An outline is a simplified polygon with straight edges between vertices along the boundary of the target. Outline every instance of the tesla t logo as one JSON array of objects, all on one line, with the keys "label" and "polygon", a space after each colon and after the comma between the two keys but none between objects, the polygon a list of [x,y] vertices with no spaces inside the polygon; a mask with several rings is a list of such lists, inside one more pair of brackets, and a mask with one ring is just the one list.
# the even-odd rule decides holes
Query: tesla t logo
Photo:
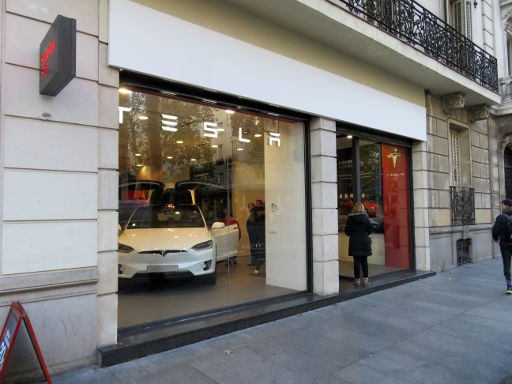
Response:
[{"label": "tesla t logo", "polygon": [[50,55],[54,53],[55,51],[55,40],[52,40],[48,47],[41,57],[41,80],[45,77],[48,72],[49,68],[47,61]]},{"label": "tesla t logo", "polygon": [[399,157],[401,157],[401,155],[398,151],[397,148],[395,148],[393,153],[388,154],[387,157],[388,158],[392,159],[394,168],[396,168],[396,164],[398,156]]}]

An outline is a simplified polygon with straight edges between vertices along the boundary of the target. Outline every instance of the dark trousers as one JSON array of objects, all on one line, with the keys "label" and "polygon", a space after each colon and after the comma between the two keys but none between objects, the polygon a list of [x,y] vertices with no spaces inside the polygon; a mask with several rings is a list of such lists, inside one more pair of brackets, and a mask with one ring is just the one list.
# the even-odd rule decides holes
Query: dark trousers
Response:
[{"label": "dark trousers", "polygon": [[249,236],[250,248],[251,259],[250,264],[255,265],[256,265],[257,252],[256,247],[258,238],[257,231],[257,227],[253,224],[247,224],[247,231]]},{"label": "dark trousers", "polygon": [[511,278],[511,271],[510,273],[511,265],[511,252],[509,244],[503,245],[500,244],[500,248],[502,256],[503,263],[503,267],[504,275],[507,281],[510,282]]},{"label": "dark trousers", "polygon": [[[362,267],[363,273],[363,277],[366,278],[368,277],[368,267],[367,256],[354,256],[354,275],[356,279],[360,279],[360,270]],[[509,260],[510,262],[510,258],[509,256]]]},{"label": "dark trousers", "polygon": [[256,270],[259,270],[261,265],[265,259],[265,230],[264,223],[259,223],[255,232],[255,261],[254,259]]}]

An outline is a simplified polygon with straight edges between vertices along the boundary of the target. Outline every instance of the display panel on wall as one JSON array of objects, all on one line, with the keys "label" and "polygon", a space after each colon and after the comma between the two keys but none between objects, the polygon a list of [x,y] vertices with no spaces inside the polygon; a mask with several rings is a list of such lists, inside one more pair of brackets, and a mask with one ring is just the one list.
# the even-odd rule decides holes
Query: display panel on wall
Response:
[{"label": "display panel on wall", "polygon": [[304,155],[304,128],[302,123],[218,107],[211,103],[200,103],[121,87],[119,111],[119,326],[123,327],[306,290],[306,245]]},{"label": "display panel on wall", "polygon": [[[408,148],[365,139],[353,140],[352,136],[338,133],[337,140],[338,200],[338,227],[340,276],[354,278],[354,259],[349,253],[349,238],[344,231],[347,218],[352,212],[355,202],[361,201],[370,220],[372,255],[368,257],[369,271],[370,276],[380,275],[411,267],[409,193],[409,153]],[[358,172],[354,172],[353,165],[356,150],[359,154]],[[355,190],[356,181],[359,181],[360,191],[358,197]]]}]

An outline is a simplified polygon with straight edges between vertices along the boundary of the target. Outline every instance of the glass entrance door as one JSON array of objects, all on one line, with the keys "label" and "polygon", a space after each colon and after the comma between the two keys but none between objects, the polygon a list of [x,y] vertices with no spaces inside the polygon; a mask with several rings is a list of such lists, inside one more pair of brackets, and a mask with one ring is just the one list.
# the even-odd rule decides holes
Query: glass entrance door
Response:
[{"label": "glass entrance door", "polygon": [[339,274],[341,278],[351,282],[354,277],[354,258],[349,253],[350,238],[345,233],[345,227],[348,217],[352,212],[355,203],[362,202],[370,222],[371,232],[372,255],[368,257],[369,278],[382,275],[411,267],[409,192],[408,148],[365,139],[354,138],[349,135],[339,134],[337,138],[338,203]]}]

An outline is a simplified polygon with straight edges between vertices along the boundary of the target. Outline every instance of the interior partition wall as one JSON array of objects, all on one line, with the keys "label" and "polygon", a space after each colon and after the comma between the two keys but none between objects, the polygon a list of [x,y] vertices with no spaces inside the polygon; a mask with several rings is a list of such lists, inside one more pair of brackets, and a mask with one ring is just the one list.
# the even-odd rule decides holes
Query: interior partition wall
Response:
[{"label": "interior partition wall", "polygon": [[307,258],[305,149],[305,127],[303,122],[271,114],[244,110],[241,106],[227,106],[215,100],[177,94],[171,89],[149,89],[122,83],[119,93],[119,306],[118,323],[121,328],[164,319],[199,313],[307,290]]},{"label": "interior partition wall", "polygon": [[391,273],[401,270],[413,268],[412,261],[411,215],[410,170],[410,149],[407,142],[399,142],[381,137],[358,135],[347,130],[339,130],[337,134],[338,212],[338,233],[339,275],[345,278],[354,278],[353,258],[349,253],[349,238],[345,233],[345,224],[356,202],[362,202],[371,224],[371,238],[372,254],[368,259],[370,277]]}]

